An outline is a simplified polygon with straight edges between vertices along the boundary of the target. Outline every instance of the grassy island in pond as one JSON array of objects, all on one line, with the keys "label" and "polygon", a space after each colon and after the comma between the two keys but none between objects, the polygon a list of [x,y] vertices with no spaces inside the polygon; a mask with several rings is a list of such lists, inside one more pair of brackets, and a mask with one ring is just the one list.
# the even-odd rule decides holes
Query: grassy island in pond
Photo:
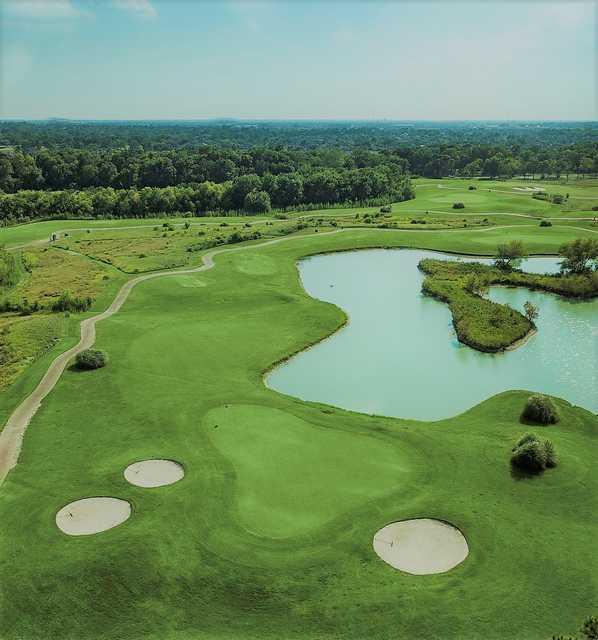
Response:
[{"label": "grassy island in pond", "polygon": [[510,286],[544,291],[574,298],[588,299],[598,295],[598,271],[564,274],[536,274],[477,263],[429,259],[423,259],[418,266],[427,276],[422,285],[422,292],[447,303],[451,311],[455,330],[460,341],[479,351],[496,352],[507,349],[530,334],[535,328],[532,314],[527,317],[509,306],[496,303],[482,296],[490,286]]}]

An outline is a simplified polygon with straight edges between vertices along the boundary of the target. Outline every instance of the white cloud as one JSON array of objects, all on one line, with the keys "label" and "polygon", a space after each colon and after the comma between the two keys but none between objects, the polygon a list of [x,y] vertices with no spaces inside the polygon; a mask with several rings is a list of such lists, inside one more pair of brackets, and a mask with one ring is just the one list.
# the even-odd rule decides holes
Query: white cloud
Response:
[{"label": "white cloud", "polygon": [[596,2],[562,2],[543,5],[543,10],[545,17],[552,21],[554,21],[561,26],[574,28],[585,25],[593,20],[596,9]]},{"label": "white cloud", "polygon": [[36,19],[53,19],[74,18],[79,16],[83,13],[74,6],[71,0],[3,0],[2,5],[8,12],[17,16]]},{"label": "white cloud", "polygon": [[147,18],[153,18],[157,17],[157,11],[156,9],[149,0],[113,0],[113,5],[119,9],[127,10]]}]

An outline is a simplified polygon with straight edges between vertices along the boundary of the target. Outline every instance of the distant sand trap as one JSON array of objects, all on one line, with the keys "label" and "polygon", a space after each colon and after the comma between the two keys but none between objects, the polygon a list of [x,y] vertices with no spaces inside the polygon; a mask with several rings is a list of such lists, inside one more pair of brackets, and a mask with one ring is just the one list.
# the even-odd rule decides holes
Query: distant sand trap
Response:
[{"label": "distant sand trap", "polygon": [[124,476],[127,481],[137,486],[148,488],[158,487],[175,483],[184,477],[184,469],[180,464],[172,460],[162,459],[151,459],[133,463],[126,468],[124,472]]},{"label": "distant sand trap", "polygon": [[467,557],[469,550],[467,543],[462,533],[455,527],[442,521],[431,519],[414,519],[392,523],[379,530],[374,537],[373,548],[379,557],[394,568],[411,574],[422,575],[441,573],[448,571],[459,564]]},{"label": "distant sand trap", "polygon": [[113,528],[126,521],[131,516],[131,506],[128,501],[110,497],[90,497],[71,502],[59,510],[56,515],[56,524],[66,534],[75,536],[95,534]]}]

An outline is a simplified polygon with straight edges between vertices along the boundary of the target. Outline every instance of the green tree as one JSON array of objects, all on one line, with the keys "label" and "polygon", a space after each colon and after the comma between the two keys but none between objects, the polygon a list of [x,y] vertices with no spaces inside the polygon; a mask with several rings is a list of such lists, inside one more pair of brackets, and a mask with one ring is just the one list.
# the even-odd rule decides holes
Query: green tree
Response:
[{"label": "green tree", "polygon": [[253,190],[246,195],[243,208],[247,211],[253,213],[265,213],[271,210],[271,206],[270,197],[266,191]]},{"label": "green tree", "polygon": [[533,324],[535,324],[535,320],[539,317],[539,311],[538,307],[529,301],[526,301],[524,305],[524,310],[526,318]]},{"label": "green tree", "polygon": [[498,268],[506,270],[512,269],[515,264],[525,256],[524,248],[522,241],[514,240],[504,244],[497,245],[497,253],[493,264]]},{"label": "green tree", "polygon": [[598,262],[598,240],[591,238],[579,238],[571,242],[563,244],[559,249],[559,253],[563,258],[560,265],[561,272],[578,274],[586,272],[590,270],[593,263]]}]

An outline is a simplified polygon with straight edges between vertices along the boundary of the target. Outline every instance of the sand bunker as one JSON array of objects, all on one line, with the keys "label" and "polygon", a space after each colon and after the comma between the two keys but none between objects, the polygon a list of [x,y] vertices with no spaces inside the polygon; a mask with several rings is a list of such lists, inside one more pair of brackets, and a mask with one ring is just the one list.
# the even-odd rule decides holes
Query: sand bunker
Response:
[{"label": "sand bunker", "polygon": [[128,501],[110,497],[90,497],[71,502],[58,511],[56,515],[56,524],[64,533],[74,536],[95,534],[113,528],[126,521],[131,516],[131,506]]},{"label": "sand bunker", "polygon": [[128,466],[124,472],[124,476],[127,481],[137,486],[148,488],[158,487],[175,483],[184,477],[184,469],[180,464],[172,460],[160,459],[151,459],[134,463]]},{"label": "sand bunker", "polygon": [[458,529],[447,523],[438,520],[428,519],[414,519],[392,523],[379,530],[374,537],[373,548],[379,557],[394,568],[411,574],[422,575],[441,573],[448,571],[459,564],[467,557],[469,550],[466,540]]}]

